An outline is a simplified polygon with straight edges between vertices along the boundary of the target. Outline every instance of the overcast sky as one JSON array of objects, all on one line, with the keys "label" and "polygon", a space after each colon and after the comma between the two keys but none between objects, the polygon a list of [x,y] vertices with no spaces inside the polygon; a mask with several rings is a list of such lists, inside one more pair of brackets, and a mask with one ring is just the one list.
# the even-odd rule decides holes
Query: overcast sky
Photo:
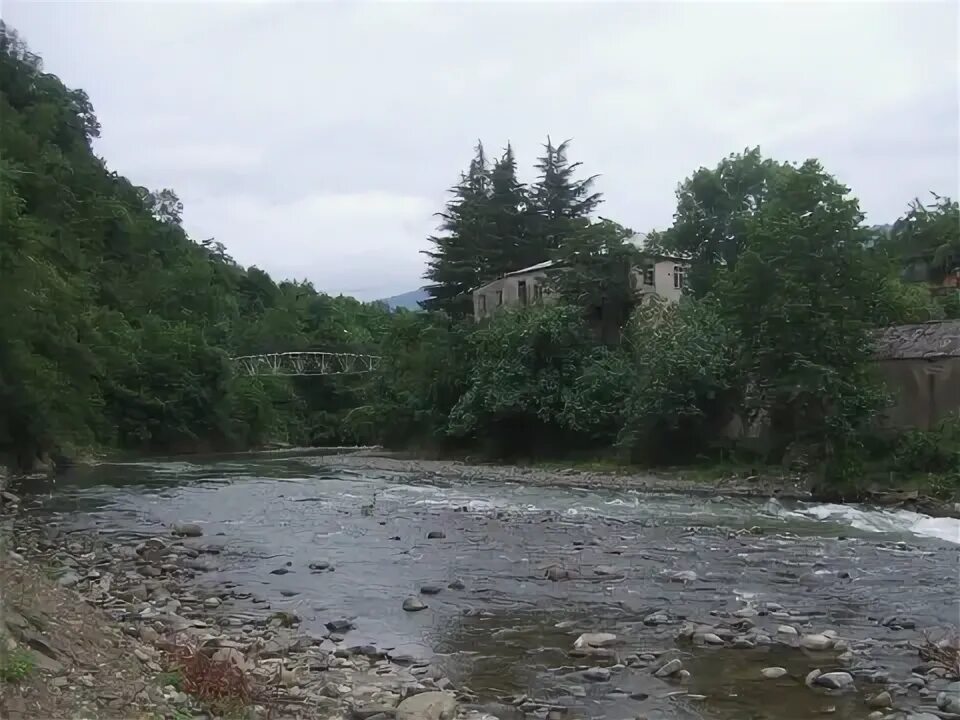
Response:
[{"label": "overcast sky", "polygon": [[572,138],[571,156],[594,174],[606,199],[600,213],[641,231],[670,225],[676,184],[701,165],[713,166],[726,154],[759,144],[765,154],[786,161],[817,157],[859,196],[870,222],[891,222],[914,196],[931,190],[958,195],[958,2],[752,3],[459,3],[31,2],[3,0],[3,16],[67,85],[88,91],[103,127],[96,149],[113,169],[150,188],[173,187],[185,204],[184,225],[194,238],[216,237],[241,264],[255,264],[277,276],[312,280],[318,289],[372,300],[421,286],[424,249],[446,194],[480,137],[491,153],[512,141],[526,177],[545,137]]}]

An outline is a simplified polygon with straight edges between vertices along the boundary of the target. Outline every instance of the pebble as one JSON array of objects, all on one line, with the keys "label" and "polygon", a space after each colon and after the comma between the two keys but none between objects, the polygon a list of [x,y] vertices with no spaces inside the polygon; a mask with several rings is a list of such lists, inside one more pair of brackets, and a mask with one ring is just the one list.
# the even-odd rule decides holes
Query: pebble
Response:
[{"label": "pebble", "polygon": [[794,636],[798,635],[798,631],[794,627],[786,625],[779,625],[777,628],[777,634],[785,635],[790,636]]},{"label": "pebble", "polygon": [[427,539],[442,539],[446,538],[445,532],[436,530],[434,531],[429,531],[427,534]]},{"label": "pebble", "polygon": [[892,695],[887,691],[883,691],[875,695],[868,697],[866,701],[867,706],[871,708],[884,708],[891,707],[893,704]]},{"label": "pebble", "polygon": [[204,607],[209,608],[218,608],[221,604],[221,600],[216,597],[208,597],[203,603]]},{"label": "pebble", "polygon": [[75,586],[80,580],[78,574],[72,571],[68,571],[62,575],[57,580],[57,584],[63,587],[69,588]]},{"label": "pebble", "polygon": [[665,678],[680,672],[683,668],[682,662],[678,659],[674,658],[666,663],[654,673],[656,677]]},{"label": "pebble", "polygon": [[416,597],[408,597],[403,601],[402,608],[404,611],[411,612],[415,612],[425,610],[428,606]]},{"label": "pebble", "polygon": [[769,679],[775,679],[780,678],[787,675],[787,670],[782,667],[768,667],[761,670],[762,676]]},{"label": "pebble", "polygon": [[464,582],[458,579],[455,579],[447,585],[448,589],[459,591],[464,590],[466,586],[465,586]]},{"label": "pebble", "polygon": [[316,571],[324,571],[332,569],[330,563],[325,561],[318,561],[309,564],[309,569]]},{"label": "pebble", "polygon": [[576,649],[597,648],[603,648],[615,645],[618,641],[617,635],[610,633],[585,633],[580,635],[574,643],[573,647]]},{"label": "pebble", "polygon": [[832,638],[823,634],[812,634],[801,636],[799,642],[800,646],[808,650],[819,651],[827,650],[832,647],[834,642]]},{"label": "pebble", "polygon": [[715,645],[724,645],[724,640],[714,633],[709,632],[703,634],[702,638],[705,643]]},{"label": "pebble", "polygon": [[442,592],[442,588],[437,585],[425,585],[420,588],[420,593],[426,595],[436,595]]},{"label": "pebble", "polygon": [[174,535],[188,537],[198,537],[203,535],[203,530],[201,526],[195,523],[185,523],[183,524],[175,524],[172,528],[172,534]]},{"label": "pebble", "polygon": [[844,689],[850,687],[854,684],[854,678],[850,673],[840,671],[820,674],[813,679],[813,684],[831,689]]},{"label": "pebble", "polygon": [[950,683],[944,690],[937,695],[936,701],[938,709],[947,713],[960,714],[960,681]]},{"label": "pebble", "polygon": [[611,676],[611,671],[606,668],[594,667],[583,672],[583,677],[588,680],[596,682],[606,682],[610,680]]}]

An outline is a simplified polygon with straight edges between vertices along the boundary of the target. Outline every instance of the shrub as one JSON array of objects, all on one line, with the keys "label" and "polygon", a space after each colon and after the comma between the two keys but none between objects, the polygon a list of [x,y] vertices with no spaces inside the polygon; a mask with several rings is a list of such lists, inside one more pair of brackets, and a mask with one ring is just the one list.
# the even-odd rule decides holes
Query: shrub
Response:
[{"label": "shrub", "polygon": [[173,668],[172,672],[163,674],[169,679],[178,675],[180,682],[168,682],[180,690],[192,696],[206,708],[216,714],[227,715],[237,712],[250,704],[253,698],[253,689],[244,670],[228,659],[215,660],[192,643],[181,643],[175,645],[169,653]]},{"label": "shrub", "polygon": [[670,461],[679,457],[690,458],[714,436],[737,394],[736,361],[737,346],[735,337],[724,324],[712,305],[704,301],[687,300],[675,305],[656,302],[639,307],[631,318],[627,334],[631,368],[624,422],[617,443],[635,460]]},{"label": "shrub", "polygon": [[894,468],[901,472],[944,472],[960,470],[960,414],[944,418],[931,430],[915,430],[904,433],[898,440],[894,453]]}]

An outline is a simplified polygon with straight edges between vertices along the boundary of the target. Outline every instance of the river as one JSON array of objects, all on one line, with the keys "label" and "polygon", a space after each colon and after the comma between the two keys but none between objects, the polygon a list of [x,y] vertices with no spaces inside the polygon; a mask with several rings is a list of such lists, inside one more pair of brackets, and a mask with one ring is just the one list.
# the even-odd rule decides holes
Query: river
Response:
[{"label": "river", "polygon": [[[320,635],[326,621],[347,616],[356,622],[348,641],[395,648],[394,652],[432,658],[456,684],[468,686],[487,701],[521,693],[571,707],[583,716],[610,717],[806,720],[832,708],[834,718],[867,718],[871,682],[903,683],[919,660],[908,644],[923,628],[956,624],[959,612],[957,586],[960,528],[957,521],[855,507],[680,495],[538,487],[341,467],[311,455],[257,455],[99,465],[62,475],[40,507],[74,529],[97,529],[118,538],[168,534],[173,523],[196,522],[204,528],[203,542],[224,546],[194,582],[201,589],[233,588],[235,598],[222,611],[245,612],[265,605],[296,610],[306,630]],[[631,653],[675,647],[678,622],[731,623],[737,610],[775,638],[777,625],[793,624],[805,632],[835,631],[855,649],[859,693],[829,696],[804,686],[803,677],[811,668],[841,669],[835,654],[810,653],[778,643],[752,649],[682,646],[684,664],[692,676],[682,688],[662,681],[643,668],[619,668],[612,683],[586,683],[575,671],[586,662],[568,654],[580,632],[613,632]],[[441,592],[421,598],[430,606],[425,612],[403,612],[401,602],[431,584]],[[767,666],[784,666],[790,673],[780,680],[764,679],[758,671]],[[917,707],[931,701],[915,694],[897,698],[898,705]],[[573,576],[557,582],[545,577],[552,565]],[[309,564],[329,563],[334,570],[311,572]],[[667,624],[644,623],[659,612]]]}]

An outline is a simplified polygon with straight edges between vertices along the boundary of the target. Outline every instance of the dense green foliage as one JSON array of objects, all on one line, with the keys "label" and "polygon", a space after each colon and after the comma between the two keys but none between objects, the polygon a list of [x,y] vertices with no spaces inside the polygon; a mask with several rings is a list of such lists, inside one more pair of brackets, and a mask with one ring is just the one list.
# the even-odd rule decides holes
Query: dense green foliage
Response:
[{"label": "dense green foliage", "polygon": [[[46,457],[109,449],[176,451],[263,446],[267,443],[381,443],[394,447],[479,450],[500,457],[611,451],[644,463],[687,461],[719,451],[750,449],[755,459],[786,463],[800,455],[831,478],[847,478],[860,467],[865,439],[886,398],[870,371],[871,335],[881,325],[956,316],[956,292],[941,292],[958,260],[957,202],[937,197],[930,207],[915,202],[888,233],[866,227],[856,198],[814,160],[798,165],[766,159],[755,149],[727,157],[714,169],[700,169],[679,186],[674,224],[649,242],[690,261],[691,291],[676,305],[640,298],[634,285],[641,256],[631,229],[592,215],[602,198],[567,155],[568,144],[547,141],[532,184],[520,182],[512,147],[491,163],[480,143],[443,212],[427,258],[430,297],[426,312],[389,312],[384,306],[320,294],[307,282],[276,282],[260,269],[240,267],[215,240],[193,241],[181,227],[182,206],[172,190],[149,191],[112,172],[91,150],[100,128],[86,95],[63,87],[4,25],[0,37],[0,451],[28,468]],[[378,353],[383,358],[378,372],[356,377],[244,377],[229,359],[237,355],[306,349]],[[472,320],[470,290],[505,273],[547,260],[556,262],[547,301],[500,311],[478,324]],[[946,428],[898,440],[893,464],[904,472],[936,472],[956,461],[956,439]],[[909,274],[917,258],[928,271],[919,284]]]},{"label": "dense green foliage", "polygon": [[28,467],[50,452],[68,455],[100,447],[158,450],[194,450],[211,447],[244,447],[278,439],[296,442],[334,442],[344,440],[341,416],[356,404],[356,387],[234,376],[229,356],[268,350],[367,348],[377,346],[390,318],[383,308],[319,294],[307,283],[276,283],[261,270],[238,267],[214,240],[195,244],[180,227],[181,204],[170,190],[152,193],[111,172],[90,148],[100,129],[85,94],[65,88],[55,76],[44,73],[38,57],[31,55],[7,26],[0,28],[0,384],[0,452]]}]

